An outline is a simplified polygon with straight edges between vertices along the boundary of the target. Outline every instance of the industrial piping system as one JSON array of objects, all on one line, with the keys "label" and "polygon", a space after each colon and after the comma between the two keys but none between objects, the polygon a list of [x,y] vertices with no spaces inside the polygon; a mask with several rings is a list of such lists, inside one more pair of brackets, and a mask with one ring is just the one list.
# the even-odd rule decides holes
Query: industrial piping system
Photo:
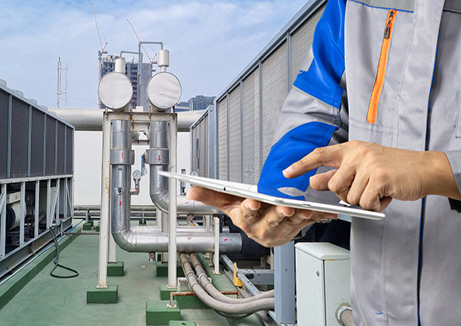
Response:
[{"label": "industrial piping system", "polygon": [[[198,228],[178,228],[176,224],[176,216],[178,209],[187,213],[200,211],[205,214],[214,214],[219,212],[215,209],[192,201],[187,201],[176,193],[176,181],[160,176],[159,171],[176,171],[176,149],[177,115],[163,112],[178,103],[181,93],[181,87],[178,79],[166,70],[169,64],[167,52],[161,59],[162,71],[151,78],[147,87],[148,97],[154,109],[150,112],[133,112],[128,109],[133,87],[123,72],[124,59],[116,59],[116,72],[107,74],[101,79],[98,90],[101,101],[106,107],[116,112],[105,111],[103,121],[103,187],[101,210],[101,234],[105,231],[103,226],[105,203],[109,201],[109,217],[113,239],[123,250],[134,252],[168,251],[168,287],[176,287],[176,266],[177,252],[213,252],[217,247],[212,233],[204,232]],[[150,147],[145,154],[145,162],[150,165],[150,198],[157,208],[157,216],[168,217],[168,223],[162,223],[162,228],[147,228],[143,226],[130,226],[131,195],[136,192],[131,189],[131,166],[134,162],[134,152],[132,148],[132,135],[141,131],[147,132]],[[242,247],[241,234],[219,234],[220,251],[224,253],[240,252]],[[100,259],[99,287],[107,286],[104,276],[104,259]],[[105,255],[105,249],[100,245],[100,257]],[[104,188],[110,189],[110,200],[104,200],[109,191]],[[108,163],[106,167],[104,153],[108,153]],[[101,235],[100,242],[108,241]],[[110,174],[104,171],[110,168]]]},{"label": "industrial piping system", "polygon": [[[111,178],[110,182],[111,188],[111,230],[115,241],[122,249],[132,252],[139,252],[168,251],[168,234],[156,229],[147,229],[143,226],[130,226],[131,197],[131,166],[134,162],[134,152],[131,148],[131,120],[112,120],[112,147],[110,152]],[[187,252],[212,252],[214,248],[213,234],[209,233],[203,233],[201,229],[190,227],[186,233],[183,228],[177,237],[178,251]],[[154,204],[165,212],[169,212],[168,186],[165,182],[158,184],[161,179],[167,179],[154,172],[161,168],[168,170],[168,160],[159,158],[158,164],[151,164],[151,198]],[[163,147],[157,148],[157,146],[167,145],[167,129],[158,129],[153,133],[151,128],[151,146],[155,149],[149,152],[149,157],[169,157],[168,149]],[[240,234],[220,234],[220,244],[224,253],[240,252],[242,244]],[[150,122],[151,127],[157,125],[166,127],[166,122]],[[194,229],[201,230],[194,233]]]}]

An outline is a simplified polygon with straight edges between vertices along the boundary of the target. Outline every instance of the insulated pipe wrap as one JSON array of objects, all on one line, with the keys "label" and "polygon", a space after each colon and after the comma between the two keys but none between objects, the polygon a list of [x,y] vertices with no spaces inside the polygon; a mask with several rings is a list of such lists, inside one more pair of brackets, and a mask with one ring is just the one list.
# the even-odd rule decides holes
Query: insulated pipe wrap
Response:
[{"label": "insulated pipe wrap", "polygon": [[169,130],[167,122],[159,121],[153,121],[150,125],[150,149],[148,152],[148,158],[150,166],[150,196],[152,201],[156,206],[157,208],[168,214],[169,207],[168,179],[158,174],[159,171],[168,171],[168,165],[165,161],[165,156],[168,155],[168,163],[169,161],[169,143],[168,138]]},{"label": "insulated pipe wrap", "polygon": [[180,261],[190,287],[200,300],[214,310],[229,314],[244,314],[253,313],[262,310],[270,310],[274,309],[274,298],[264,298],[251,302],[230,304],[217,300],[209,295],[200,285],[197,281],[195,273],[194,273],[186,255],[183,252],[180,256]]},{"label": "insulated pipe wrap", "polygon": [[[112,233],[117,233],[129,231],[130,221],[131,193],[130,194],[131,182],[131,163],[121,163],[117,159],[113,163],[111,159],[112,174],[111,172],[111,196],[111,215],[113,220],[111,227]],[[112,126],[112,146],[111,151],[115,151],[112,153],[129,153],[131,150],[131,122],[122,120],[114,120]]]},{"label": "insulated pipe wrap", "polygon": [[110,154],[110,164],[115,164],[130,165],[134,164],[135,156],[134,150],[124,149],[111,149]]},{"label": "insulated pipe wrap", "polygon": [[[151,252],[155,251],[164,252],[168,252],[168,234],[160,232],[147,233],[135,227],[128,228],[122,222],[112,222],[112,234],[116,243],[123,249],[130,252]],[[176,239],[178,252],[214,252],[214,240],[212,234],[193,232],[178,232]],[[235,233],[225,234],[220,235],[220,251],[224,253],[240,253],[242,248],[241,234]]]}]

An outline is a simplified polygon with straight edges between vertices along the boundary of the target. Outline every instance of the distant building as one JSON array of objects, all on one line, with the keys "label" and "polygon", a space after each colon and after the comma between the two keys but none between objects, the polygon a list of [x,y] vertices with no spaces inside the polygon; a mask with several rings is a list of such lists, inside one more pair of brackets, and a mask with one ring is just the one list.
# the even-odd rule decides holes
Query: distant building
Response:
[{"label": "distant building", "polygon": [[178,102],[175,106],[175,111],[178,112],[184,111],[188,111],[190,110],[189,107],[189,103],[184,101],[182,102]]},{"label": "distant building", "polygon": [[205,110],[208,106],[213,104],[214,102],[215,97],[209,97],[201,95],[197,95],[189,100],[189,110],[194,111],[201,110]]},{"label": "distant building", "polygon": [[[151,64],[147,63],[142,63],[142,77],[141,84],[139,87],[137,78],[138,72],[138,63],[133,61],[131,62],[127,62],[125,72],[131,82],[133,86],[133,96],[130,102],[131,108],[134,109],[138,106],[142,106],[144,111],[148,111],[149,103],[147,96],[146,89],[147,85],[149,81],[152,76],[152,68]],[[115,70],[115,59],[119,59],[119,56],[112,55],[108,55],[102,59],[101,71],[100,74],[101,78],[106,74]],[[103,104],[99,103],[99,108],[105,108]]]}]

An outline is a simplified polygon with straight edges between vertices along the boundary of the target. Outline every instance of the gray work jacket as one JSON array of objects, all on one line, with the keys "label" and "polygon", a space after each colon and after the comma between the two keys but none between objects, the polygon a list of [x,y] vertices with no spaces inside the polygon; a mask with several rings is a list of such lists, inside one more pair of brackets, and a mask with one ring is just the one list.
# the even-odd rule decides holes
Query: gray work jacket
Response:
[{"label": "gray work jacket", "polygon": [[[259,186],[261,191],[279,195],[267,187],[277,188],[281,171],[316,147],[351,140],[374,142],[387,146],[419,151],[444,151],[448,158],[459,189],[461,185],[461,0],[368,0],[358,1],[330,0],[316,29],[313,45],[307,60],[286,100],[281,113],[273,147],[263,169]],[[461,214],[451,208],[447,197],[430,196],[418,201],[393,201],[385,211],[387,217],[382,222],[353,218],[351,233],[351,292],[354,321],[356,325],[436,325],[461,325],[461,225]],[[305,144],[308,150],[291,156],[286,153]],[[296,186],[304,191],[308,181],[301,181]]]}]

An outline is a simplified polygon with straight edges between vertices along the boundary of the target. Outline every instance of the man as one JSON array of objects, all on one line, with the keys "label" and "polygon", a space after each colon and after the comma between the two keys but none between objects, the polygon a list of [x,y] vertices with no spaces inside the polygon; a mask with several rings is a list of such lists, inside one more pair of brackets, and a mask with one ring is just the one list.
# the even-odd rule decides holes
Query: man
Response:
[{"label": "man", "polygon": [[[461,247],[461,215],[456,209],[461,199],[461,1],[451,0],[368,0],[358,1],[330,0],[317,27],[307,63],[298,76],[281,112],[274,144],[264,166],[258,186],[260,192],[280,196],[279,187],[294,187],[310,195],[313,189],[328,190],[344,201],[377,211],[386,211],[385,221],[375,221],[353,218],[351,226],[351,300],[355,325],[460,325],[461,313],[457,306],[461,296],[461,258],[458,253]],[[318,220],[334,216],[284,207],[270,206],[252,200],[223,195],[196,187],[188,193],[188,197],[218,207],[229,215],[233,221],[257,241],[267,246],[276,246],[287,242],[303,228]]]}]

